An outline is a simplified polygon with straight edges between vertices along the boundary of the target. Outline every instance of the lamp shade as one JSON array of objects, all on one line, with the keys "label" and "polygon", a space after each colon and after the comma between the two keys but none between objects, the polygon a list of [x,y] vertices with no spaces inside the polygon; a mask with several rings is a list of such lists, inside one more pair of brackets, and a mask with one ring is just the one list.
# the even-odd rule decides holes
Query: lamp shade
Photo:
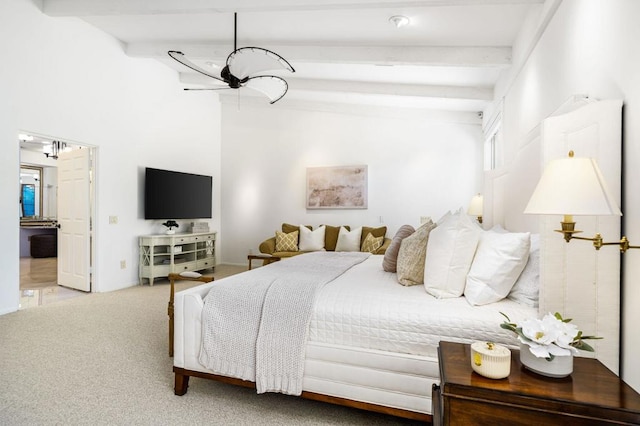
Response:
[{"label": "lamp shade", "polygon": [[526,207],[524,213],[529,214],[588,215],[618,215],[622,214],[604,179],[600,170],[595,160],[590,158],[576,158],[570,157],[551,161],[544,170],[543,174]]},{"label": "lamp shade", "polygon": [[470,215],[475,216],[482,216],[483,214],[483,196],[480,194],[476,194],[478,195],[473,196],[470,203],[467,213]]}]

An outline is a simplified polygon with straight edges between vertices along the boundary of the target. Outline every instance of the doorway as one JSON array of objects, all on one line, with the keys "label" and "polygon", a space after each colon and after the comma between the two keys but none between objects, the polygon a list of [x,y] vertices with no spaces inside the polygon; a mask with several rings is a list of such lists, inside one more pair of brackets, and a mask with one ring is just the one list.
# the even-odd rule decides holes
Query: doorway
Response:
[{"label": "doorway", "polygon": [[[79,143],[28,132],[19,132],[20,152],[20,309],[41,305],[72,297],[76,297],[92,291],[91,267],[94,263],[93,228],[95,209],[95,170],[91,164],[95,164],[96,148]],[[67,223],[71,204],[77,209],[80,204],[86,227],[83,231],[85,243],[78,246],[66,243],[68,234],[61,231],[61,223]],[[85,185],[75,185],[71,191],[65,181],[70,163],[77,164],[77,157],[86,162],[83,175]],[[84,276],[84,285],[78,286],[75,281],[69,284],[68,273],[70,264],[74,265],[71,277]]]}]

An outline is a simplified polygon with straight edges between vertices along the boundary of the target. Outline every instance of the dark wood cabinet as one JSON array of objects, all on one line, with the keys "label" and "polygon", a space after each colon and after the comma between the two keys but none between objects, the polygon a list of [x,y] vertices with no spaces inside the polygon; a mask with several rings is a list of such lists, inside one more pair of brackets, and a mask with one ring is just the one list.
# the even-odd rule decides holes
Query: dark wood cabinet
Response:
[{"label": "dark wood cabinet", "polygon": [[470,345],[440,341],[438,352],[441,384],[433,389],[434,404],[433,415],[434,425],[495,425],[499,424],[522,425],[600,425],[612,424],[640,425],[640,395],[596,359],[574,358],[574,372],[568,377],[561,379],[547,378],[526,370],[519,361],[519,352],[512,349],[511,372],[507,378],[496,380],[486,378],[474,372],[470,364]]}]

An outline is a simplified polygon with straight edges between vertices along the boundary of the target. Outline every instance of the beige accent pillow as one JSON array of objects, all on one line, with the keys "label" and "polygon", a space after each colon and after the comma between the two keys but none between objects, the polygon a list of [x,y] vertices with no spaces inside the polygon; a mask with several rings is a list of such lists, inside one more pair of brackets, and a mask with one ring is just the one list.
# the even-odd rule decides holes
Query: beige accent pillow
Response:
[{"label": "beige accent pillow", "polygon": [[422,225],[412,234],[401,241],[397,259],[397,279],[400,284],[407,286],[422,284],[424,283],[424,269],[427,246],[430,233],[437,225],[430,220]]},{"label": "beige accent pillow", "polygon": [[374,237],[370,232],[365,238],[361,248],[361,252],[366,252],[373,253],[381,247],[383,243],[384,237]]},{"label": "beige accent pillow", "polygon": [[402,225],[396,233],[386,251],[384,255],[383,264],[383,270],[387,272],[397,272],[397,259],[400,246],[403,240],[415,232],[414,226],[409,225]]},{"label": "beige accent pillow", "polygon": [[275,252],[298,252],[298,235],[299,231],[297,230],[292,232],[288,233],[276,231],[276,245]]}]

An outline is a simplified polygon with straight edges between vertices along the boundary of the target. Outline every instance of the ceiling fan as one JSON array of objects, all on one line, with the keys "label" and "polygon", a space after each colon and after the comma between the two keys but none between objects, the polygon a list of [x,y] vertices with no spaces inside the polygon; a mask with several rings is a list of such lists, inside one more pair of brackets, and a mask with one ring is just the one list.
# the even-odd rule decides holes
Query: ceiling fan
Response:
[{"label": "ceiling fan", "polygon": [[234,49],[227,58],[226,63],[219,76],[195,64],[186,58],[182,52],[176,51],[167,51],[170,57],[191,69],[216,80],[225,83],[228,87],[193,89],[183,89],[187,90],[213,90],[236,89],[244,87],[260,92],[269,98],[271,104],[275,103],[285,95],[288,89],[288,83],[279,76],[258,74],[266,71],[281,70],[295,71],[288,61],[279,55],[267,49],[256,47],[247,47],[237,48],[237,14],[234,12]]}]

